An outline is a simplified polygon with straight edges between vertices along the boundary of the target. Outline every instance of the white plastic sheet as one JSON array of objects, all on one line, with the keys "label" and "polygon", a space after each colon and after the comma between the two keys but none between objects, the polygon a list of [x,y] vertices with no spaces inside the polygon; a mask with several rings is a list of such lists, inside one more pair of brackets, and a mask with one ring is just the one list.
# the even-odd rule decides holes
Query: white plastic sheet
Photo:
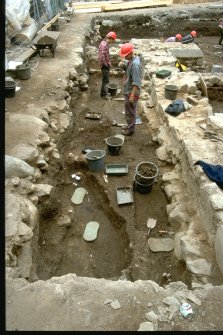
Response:
[{"label": "white plastic sheet", "polygon": [[32,23],[29,11],[30,11],[30,4],[29,0],[6,0],[5,12],[7,23],[7,33],[10,37],[14,37],[22,28],[24,25],[28,25]]}]

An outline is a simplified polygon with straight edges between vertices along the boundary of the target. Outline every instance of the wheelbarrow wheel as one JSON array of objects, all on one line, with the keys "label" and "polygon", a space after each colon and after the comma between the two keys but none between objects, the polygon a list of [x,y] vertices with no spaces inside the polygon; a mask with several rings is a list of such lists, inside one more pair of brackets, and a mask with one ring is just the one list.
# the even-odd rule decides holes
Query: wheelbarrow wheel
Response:
[{"label": "wheelbarrow wheel", "polygon": [[55,51],[56,47],[53,47],[52,51],[53,59],[55,55]]}]

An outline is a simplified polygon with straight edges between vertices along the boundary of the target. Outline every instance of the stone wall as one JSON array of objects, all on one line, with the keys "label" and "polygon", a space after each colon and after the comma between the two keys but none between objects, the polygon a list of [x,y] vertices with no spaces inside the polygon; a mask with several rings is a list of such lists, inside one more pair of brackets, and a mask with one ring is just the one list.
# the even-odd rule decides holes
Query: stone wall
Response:
[{"label": "stone wall", "polygon": [[[149,40],[138,41],[134,39],[134,44],[140,52],[145,64],[145,70],[143,82],[144,87],[150,87],[142,94],[141,103],[142,113],[147,116],[155,140],[161,145],[157,152],[163,174],[164,189],[167,196],[173,206],[169,208],[168,212],[170,223],[178,224],[180,234],[176,234],[176,243],[175,254],[180,259],[184,259],[190,271],[200,274],[211,275],[211,269],[216,260],[215,251],[216,247],[215,240],[216,233],[223,224],[223,191],[205,175],[200,166],[194,166],[196,161],[202,160],[212,164],[223,164],[223,157],[220,153],[222,144],[221,140],[213,142],[204,138],[205,132],[200,126],[216,123],[220,133],[222,129],[221,123],[217,119],[222,117],[212,115],[208,99],[201,92],[201,97],[194,106],[177,117],[173,117],[165,112],[166,108],[172,101],[165,99],[164,89],[166,84],[177,84],[179,90],[178,97],[184,101],[189,97],[194,95],[197,90],[197,84],[200,80],[199,74],[189,71],[183,73],[176,71],[170,57],[165,60],[165,54],[162,55],[162,43],[153,42]],[[155,76],[154,70],[162,67],[173,72],[170,78],[160,79]],[[173,209],[178,206],[177,214],[180,220],[173,220]],[[223,262],[218,258],[218,266],[223,269]],[[147,90],[150,95],[150,100],[148,104]],[[158,58],[155,53],[163,56]]]}]

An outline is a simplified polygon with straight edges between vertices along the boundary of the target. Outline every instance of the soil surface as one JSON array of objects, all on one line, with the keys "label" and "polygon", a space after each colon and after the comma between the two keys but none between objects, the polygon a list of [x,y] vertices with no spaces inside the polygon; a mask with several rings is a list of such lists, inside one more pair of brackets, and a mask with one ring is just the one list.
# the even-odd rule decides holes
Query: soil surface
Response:
[{"label": "soil surface", "polygon": [[[123,144],[116,155],[111,154],[105,139],[121,133],[121,127],[112,125],[114,120],[120,123],[125,123],[124,112],[124,101],[113,98],[109,101],[100,98],[100,74],[90,74],[88,91],[81,93],[77,99],[73,99],[71,105],[73,120],[66,132],[59,137],[57,144],[62,159],[60,163],[49,162],[49,170],[44,176],[44,182],[54,185],[54,194],[50,203],[39,206],[40,217],[39,238],[39,248],[36,252],[36,268],[39,279],[46,280],[54,276],[60,276],[70,273],[74,273],[78,276],[111,279],[126,278],[132,281],[139,279],[146,280],[153,280],[162,286],[172,281],[184,281],[190,288],[191,276],[186,270],[185,265],[176,260],[172,251],[155,253],[148,249],[148,237],[174,237],[174,229],[167,223],[166,206],[168,202],[162,188],[161,176],[163,167],[158,165],[155,150],[159,147],[153,141],[148,130],[147,122],[138,112],[138,122],[134,136],[126,136]],[[52,66],[49,66],[50,53],[41,58],[36,56],[39,63],[32,73],[32,79],[25,81],[17,80],[23,89],[12,99],[6,99],[6,108],[9,113],[16,113],[24,108],[29,104],[44,108],[44,97],[46,93],[51,93],[54,99],[59,100],[61,92],[54,96],[55,84],[55,72],[60,78],[61,70],[61,62],[57,62],[57,50]],[[159,171],[158,176],[148,191],[143,188],[143,194],[136,189],[135,177],[137,164],[145,161],[153,163],[158,166]],[[210,65],[222,63],[222,54],[216,46],[219,37],[207,37],[203,36],[198,38],[196,42],[204,53],[206,62]],[[88,148],[107,152],[102,160],[104,168],[99,171],[91,171],[83,153]],[[92,242],[86,242],[83,237],[86,224],[91,221],[96,221],[100,225],[96,240]],[[104,170],[107,164],[128,166],[128,173],[121,175],[106,175]],[[74,192],[79,187],[84,187],[88,192],[80,205],[72,205],[71,198]],[[71,49],[71,31],[63,42],[63,47],[58,50],[61,59],[66,58],[67,51]],[[60,220],[66,216],[70,210],[72,214],[72,225],[64,228],[59,225]],[[75,15],[75,21],[78,21],[78,29],[86,24],[84,15]],[[78,163],[74,164],[69,161],[69,153],[84,158]],[[111,82],[122,88],[122,77],[111,77]],[[149,230],[146,223],[149,218],[156,219],[156,226]],[[220,112],[221,103],[213,101],[213,111]],[[89,118],[85,116],[90,112],[99,114],[99,118]],[[72,174],[78,174],[82,178],[78,181],[72,178]],[[127,199],[119,196],[123,190],[127,192]],[[70,69],[65,65],[62,71],[68,73]],[[219,284],[218,278],[213,278],[213,284]],[[54,132],[50,129],[49,136],[55,136]],[[9,144],[10,139],[6,139],[6,150]],[[13,137],[18,138],[16,128]],[[116,98],[122,98],[121,92]],[[61,26],[61,32],[65,27]]]},{"label": "soil surface", "polygon": [[[173,259],[172,253],[150,253],[148,246],[148,229],[146,225],[149,216],[157,220],[157,227],[151,233],[151,237],[159,236],[159,230],[172,231],[167,223],[166,210],[167,201],[161,187],[161,182],[159,176],[154,184],[150,193],[142,194],[134,190],[134,178],[137,164],[143,161],[149,161],[156,164],[155,150],[157,146],[152,140],[148,132],[146,121],[139,119],[143,122],[137,125],[135,134],[125,138],[124,142],[117,154],[111,154],[105,139],[121,133],[121,127],[111,125],[115,119],[119,123],[125,123],[124,112],[124,101],[105,101],[99,97],[100,75],[91,75],[89,83],[90,91],[82,95],[72,108],[75,116],[74,123],[60,141],[60,151],[63,156],[63,161],[66,162],[68,154],[80,155],[83,149],[91,148],[106,152],[103,171],[92,172],[91,167],[100,168],[100,162],[90,161],[90,165],[64,163],[62,169],[55,174],[55,167],[49,173],[50,182],[55,181],[55,195],[60,194],[60,206],[59,213],[52,219],[52,215],[41,222],[40,229],[40,246],[45,241],[41,248],[42,262],[39,258],[39,270],[38,275],[42,279],[74,272],[80,276],[87,276],[99,278],[112,278],[116,279],[122,275],[122,270],[126,271],[127,278],[131,280],[142,279],[149,279],[162,283],[162,273],[169,272]],[[69,229],[59,227],[55,224],[62,212],[66,213],[70,205],[70,200],[75,189],[72,181],[71,174],[80,172],[83,176],[76,187],[84,187],[88,193],[82,204],[74,206],[74,215],[75,221]],[[97,239],[92,243],[86,243],[82,237],[86,224],[90,221],[97,221],[100,225]],[[104,168],[109,164],[126,164],[129,172],[125,175],[107,175],[107,183],[104,179],[105,173]],[[86,113],[99,111],[102,115],[100,120],[85,119]],[[157,261],[163,263],[159,271],[153,271],[154,265]],[[116,82],[121,87],[121,79],[111,77],[111,81]],[[126,199],[121,196],[122,189],[129,193]],[[175,271],[172,275],[176,279],[183,273]],[[52,265],[52,254],[55,260]],[[48,209],[43,210],[43,216]],[[73,255],[77,256],[74,261]]]}]

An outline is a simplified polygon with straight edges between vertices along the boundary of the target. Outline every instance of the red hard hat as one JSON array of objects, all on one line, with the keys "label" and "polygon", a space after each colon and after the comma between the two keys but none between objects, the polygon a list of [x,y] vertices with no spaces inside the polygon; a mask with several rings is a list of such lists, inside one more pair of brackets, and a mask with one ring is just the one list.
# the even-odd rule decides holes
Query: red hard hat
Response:
[{"label": "red hard hat", "polygon": [[190,34],[194,37],[196,37],[197,34],[196,31],[191,31],[191,33]]},{"label": "red hard hat", "polygon": [[133,45],[129,43],[126,43],[122,45],[120,49],[120,52],[119,53],[121,57],[125,57],[126,56],[132,52],[134,51],[134,49]]},{"label": "red hard hat", "polygon": [[111,31],[112,32],[109,32],[106,36],[114,39],[115,41],[117,37],[116,33]]},{"label": "red hard hat", "polygon": [[179,41],[180,40],[182,39],[182,35],[180,34],[176,34],[175,38],[176,37]]}]

